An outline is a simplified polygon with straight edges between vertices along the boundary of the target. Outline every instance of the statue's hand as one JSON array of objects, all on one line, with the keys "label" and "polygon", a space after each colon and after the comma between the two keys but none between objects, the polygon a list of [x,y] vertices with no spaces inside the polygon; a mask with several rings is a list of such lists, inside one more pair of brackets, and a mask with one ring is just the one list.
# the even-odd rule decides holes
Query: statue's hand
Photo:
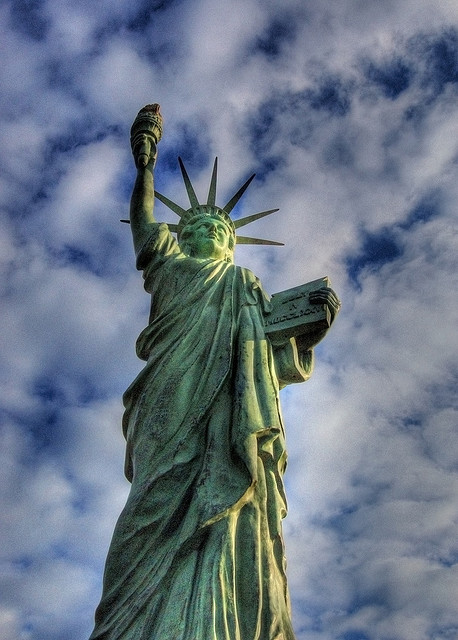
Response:
[{"label": "statue's hand", "polygon": [[[332,324],[341,307],[341,303],[334,291],[328,287],[324,287],[309,293],[309,301],[313,304],[327,305],[330,312],[330,324]],[[304,352],[316,346],[325,336],[329,328],[318,330],[301,335],[296,338],[296,340],[299,351]]]},{"label": "statue's hand", "polygon": [[311,292],[310,291],[309,298],[310,303],[315,304],[322,304],[327,305],[331,315],[331,325],[334,320],[341,307],[341,303],[336,294],[331,288],[327,287],[323,287],[319,289]]},{"label": "statue's hand", "polygon": [[152,136],[144,132],[140,132],[133,140],[131,145],[135,163],[137,168],[144,168],[149,165],[152,170],[153,169],[157,158],[157,150],[155,142]]}]

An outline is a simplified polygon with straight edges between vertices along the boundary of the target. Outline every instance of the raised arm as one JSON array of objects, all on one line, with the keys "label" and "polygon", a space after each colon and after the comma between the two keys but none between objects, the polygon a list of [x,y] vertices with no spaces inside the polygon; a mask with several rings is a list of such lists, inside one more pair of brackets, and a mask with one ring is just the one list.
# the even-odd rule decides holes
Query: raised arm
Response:
[{"label": "raised arm", "polygon": [[154,222],[153,210],[154,206],[154,169],[157,153],[155,143],[151,136],[142,133],[133,141],[132,150],[137,170],[137,174],[131,198],[130,209],[130,220],[135,252],[137,253],[145,242],[148,230],[150,224]]},{"label": "raised arm", "polygon": [[155,103],[144,106],[138,113],[131,128],[131,147],[137,171],[137,175],[131,199],[130,212],[130,221],[136,255],[146,240],[150,225],[154,222],[153,212],[154,204],[154,170],[157,154],[156,144],[161,139],[163,122],[160,112],[159,104]]}]

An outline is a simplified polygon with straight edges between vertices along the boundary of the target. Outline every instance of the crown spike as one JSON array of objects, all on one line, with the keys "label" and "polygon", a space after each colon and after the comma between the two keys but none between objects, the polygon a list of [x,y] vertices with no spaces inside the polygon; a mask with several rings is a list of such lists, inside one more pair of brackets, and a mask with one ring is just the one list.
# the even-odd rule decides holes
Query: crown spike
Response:
[{"label": "crown spike", "polygon": [[226,205],[222,208],[229,214],[240,199],[243,194],[255,176],[255,174],[253,174],[242,186]]},{"label": "crown spike", "polygon": [[186,212],[187,211],[157,191],[154,191],[155,196],[164,204],[173,211],[181,218]]},{"label": "crown spike", "polygon": [[237,229],[253,222],[261,218],[271,214],[275,212],[279,211],[278,207],[277,209],[274,209],[261,212],[235,220],[234,221],[234,225],[236,229]]},{"label": "crown spike", "polygon": [[190,202],[192,208],[199,207],[199,203],[195,192],[182,160],[180,156],[178,159],[182,175],[186,188]]},{"label": "crown spike", "polygon": [[237,234],[236,239],[236,244],[255,245],[267,245],[280,246],[284,246],[284,243],[269,240],[239,236]]},{"label": "crown spike", "polygon": [[215,206],[216,202],[216,195],[217,173],[217,158],[216,156],[214,163],[213,169],[210,186],[207,200],[207,204],[211,206]]}]

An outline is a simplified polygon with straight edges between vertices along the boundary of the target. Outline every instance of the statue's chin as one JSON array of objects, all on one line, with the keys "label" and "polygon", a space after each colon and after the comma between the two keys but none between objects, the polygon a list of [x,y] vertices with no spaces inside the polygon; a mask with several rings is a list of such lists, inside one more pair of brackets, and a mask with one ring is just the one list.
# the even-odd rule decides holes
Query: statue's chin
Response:
[{"label": "statue's chin", "polygon": [[198,246],[193,248],[192,252],[192,256],[197,258],[208,259],[223,260],[225,257],[225,250],[220,248],[217,244],[213,239],[210,238]]}]

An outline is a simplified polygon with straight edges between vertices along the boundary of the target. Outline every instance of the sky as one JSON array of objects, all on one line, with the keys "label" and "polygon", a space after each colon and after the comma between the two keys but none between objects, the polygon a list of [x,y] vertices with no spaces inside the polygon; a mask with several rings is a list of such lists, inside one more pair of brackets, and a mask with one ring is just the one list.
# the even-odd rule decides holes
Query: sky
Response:
[{"label": "sky", "polygon": [[[129,227],[118,222],[127,215],[135,172],[128,142],[131,123],[141,106],[158,101],[165,121],[156,172],[156,188],[186,208],[188,204],[176,157],[182,156],[199,198],[205,199],[215,156],[219,163],[217,202],[222,206],[254,171],[257,175],[234,212],[235,217],[277,207],[281,211],[248,227],[246,234],[285,242],[285,247],[237,247],[236,262],[254,271],[270,294],[328,275],[343,304],[330,334],[316,349],[316,369],[310,381],[281,391],[289,456],[286,483],[290,512],[284,523],[294,625],[298,640],[454,640],[458,638],[458,524],[457,367],[458,35],[457,0],[116,0],[3,0],[0,4],[0,251],[2,327],[0,334],[0,637],[6,640],[84,640],[90,635],[109,541],[130,487],[123,476],[122,394],[143,366],[135,355],[135,339],[147,323],[149,300],[135,266]],[[176,222],[174,214],[157,202],[157,219]]]}]

